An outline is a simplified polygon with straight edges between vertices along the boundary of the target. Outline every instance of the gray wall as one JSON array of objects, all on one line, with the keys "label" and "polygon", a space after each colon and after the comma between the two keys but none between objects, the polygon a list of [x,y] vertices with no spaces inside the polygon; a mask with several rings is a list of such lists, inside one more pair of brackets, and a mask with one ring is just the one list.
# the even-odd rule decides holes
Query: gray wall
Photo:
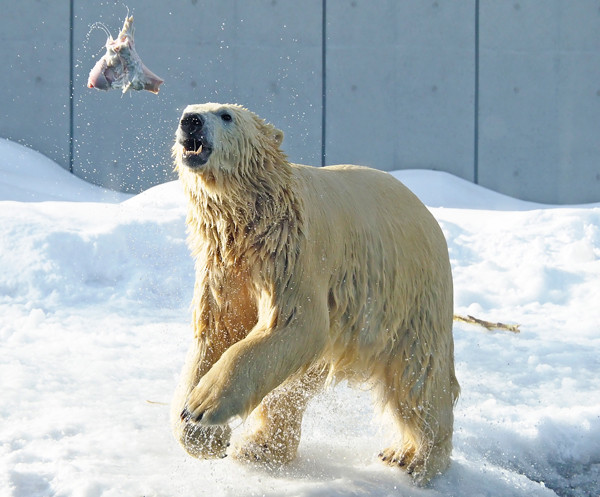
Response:
[{"label": "gray wall", "polygon": [[554,203],[600,202],[600,3],[596,0],[302,0],[180,0],[128,0],[128,5],[135,17],[137,49],[148,67],[166,80],[159,94],[106,92],[86,89],[87,74],[102,52],[106,34],[89,26],[100,20],[116,35],[127,12],[122,1],[26,0],[3,3],[0,20],[0,58],[4,62],[0,77],[0,135],[33,147],[87,180],[121,190],[138,191],[173,177],[169,150],[180,111],[188,103],[208,101],[238,102],[263,116],[285,131],[284,147],[292,161],[318,165],[348,162],[369,165],[382,169],[423,168],[443,170],[501,192],[525,199]]}]

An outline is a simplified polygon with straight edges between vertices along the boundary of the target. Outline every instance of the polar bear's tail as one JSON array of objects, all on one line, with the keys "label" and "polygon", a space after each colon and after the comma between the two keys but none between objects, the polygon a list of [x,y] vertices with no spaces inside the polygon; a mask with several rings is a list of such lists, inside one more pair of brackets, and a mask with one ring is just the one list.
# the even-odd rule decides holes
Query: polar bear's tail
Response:
[{"label": "polar bear's tail", "polygon": [[480,325],[489,330],[493,330],[497,329],[510,331],[514,333],[520,333],[520,325],[516,324],[507,324],[499,322],[491,322],[479,319],[474,317],[470,315],[464,316],[455,314],[453,317],[454,321],[458,321],[467,323]]}]

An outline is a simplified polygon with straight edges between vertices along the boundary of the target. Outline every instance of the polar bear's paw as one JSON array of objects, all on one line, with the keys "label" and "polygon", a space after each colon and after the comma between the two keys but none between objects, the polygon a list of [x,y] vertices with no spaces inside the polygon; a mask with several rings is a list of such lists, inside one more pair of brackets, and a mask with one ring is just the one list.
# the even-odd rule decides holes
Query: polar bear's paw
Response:
[{"label": "polar bear's paw", "polygon": [[424,486],[433,478],[442,473],[446,470],[450,462],[449,457],[450,449],[444,447],[445,450],[440,449],[436,451],[427,450],[423,451],[415,451],[413,447],[405,447],[399,449],[391,447],[386,449],[379,454],[379,458],[386,464],[393,467],[397,467],[401,469],[411,476],[413,480],[417,485]]},{"label": "polar bear's paw", "polygon": [[415,451],[408,449],[399,449],[391,447],[384,450],[379,454],[379,458],[387,465],[393,467],[397,467],[401,469],[411,476],[415,481],[420,482],[423,478],[425,464],[423,460],[415,456]]},{"label": "polar bear's paw", "polygon": [[231,434],[231,429],[227,426],[218,426],[204,427],[189,423],[180,424],[179,435],[179,440],[181,444],[191,456],[201,459],[217,459],[226,457],[226,451],[230,444],[229,441]]},{"label": "polar bear's paw", "polygon": [[294,437],[277,436],[269,438],[265,436],[261,431],[246,438],[239,446],[235,448],[231,455],[236,460],[267,465],[274,468],[282,466],[288,463],[294,459],[296,455],[299,440]]}]

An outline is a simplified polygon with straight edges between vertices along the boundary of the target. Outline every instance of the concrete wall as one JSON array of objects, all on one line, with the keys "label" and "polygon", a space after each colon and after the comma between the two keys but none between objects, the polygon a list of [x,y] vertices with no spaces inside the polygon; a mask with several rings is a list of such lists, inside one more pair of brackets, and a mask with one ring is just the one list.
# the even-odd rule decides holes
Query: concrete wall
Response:
[{"label": "concrete wall", "polygon": [[71,61],[69,54],[69,33],[70,19],[68,2],[22,0],[18,2],[3,2],[0,11],[0,59],[2,66],[0,73],[0,136],[23,143],[43,153],[63,166],[68,167],[70,159],[70,141],[69,85]]},{"label": "concrete wall", "polygon": [[373,9],[373,1],[331,1],[327,2],[327,111],[326,115],[327,163],[357,162],[388,170],[406,168],[427,168],[447,171],[469,180],[473,180],[474,120],[474,2],[470,0],[438,2],[377,0],[378,9]]},{"label": "concrete wall", "polygon": [[600,2],[592,0],[529,0],[525,1],[482,1],[480,24],[480,78],[479,177],[480,183],[498,191],[505,191],[517,197],[560,203],[570,203],[600,200]]},{"label": "concrete wall", "polygon": [[318,165],[348,162],[369,165],[382,169],[425,168],[443,170],[507,194],[526,199],[555,203],[600,201],[600,10],[598,0],[439,0],[435,1],[391,0],[191,0],[172,2],[153,0],[129,0],[127,4],[135,16],[137,48],[147,66],[166,80],[159,94],[106,92],[86,89],[87,74],[102,52],[106,34],[89,26],[100,20],[116,35],[127,12],[121,0],[87,1],[24,0],[3,5],[0,21],[0,56],[5,64],[0,76],[0,135],[33,147],[87,180],[121,190],[138,191],[172,178],[170,148],[180,111],[188,103],[210,101],[242,103],[286,132],[284,147],[292,161]]}]

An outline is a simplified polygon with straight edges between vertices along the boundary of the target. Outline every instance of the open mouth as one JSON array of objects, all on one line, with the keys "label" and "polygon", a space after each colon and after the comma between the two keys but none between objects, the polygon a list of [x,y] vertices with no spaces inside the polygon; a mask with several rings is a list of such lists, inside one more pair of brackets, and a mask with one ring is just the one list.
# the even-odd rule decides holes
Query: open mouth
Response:
[{"label": "open mouth", "polygon": [[201,154],[203,150],[203,145],[202,140],[192,139],[186,139],[181,143],[184,149],[184,153],[191,155],[196,154]]},{"label": "open mouth", "polygon": [[195,167],[203,165],[207,162],[209,157],[212,152],[212,148],[207,145],[202,139],[188,138],[179,142],[183,148],[182,160],[189,167]]}]

